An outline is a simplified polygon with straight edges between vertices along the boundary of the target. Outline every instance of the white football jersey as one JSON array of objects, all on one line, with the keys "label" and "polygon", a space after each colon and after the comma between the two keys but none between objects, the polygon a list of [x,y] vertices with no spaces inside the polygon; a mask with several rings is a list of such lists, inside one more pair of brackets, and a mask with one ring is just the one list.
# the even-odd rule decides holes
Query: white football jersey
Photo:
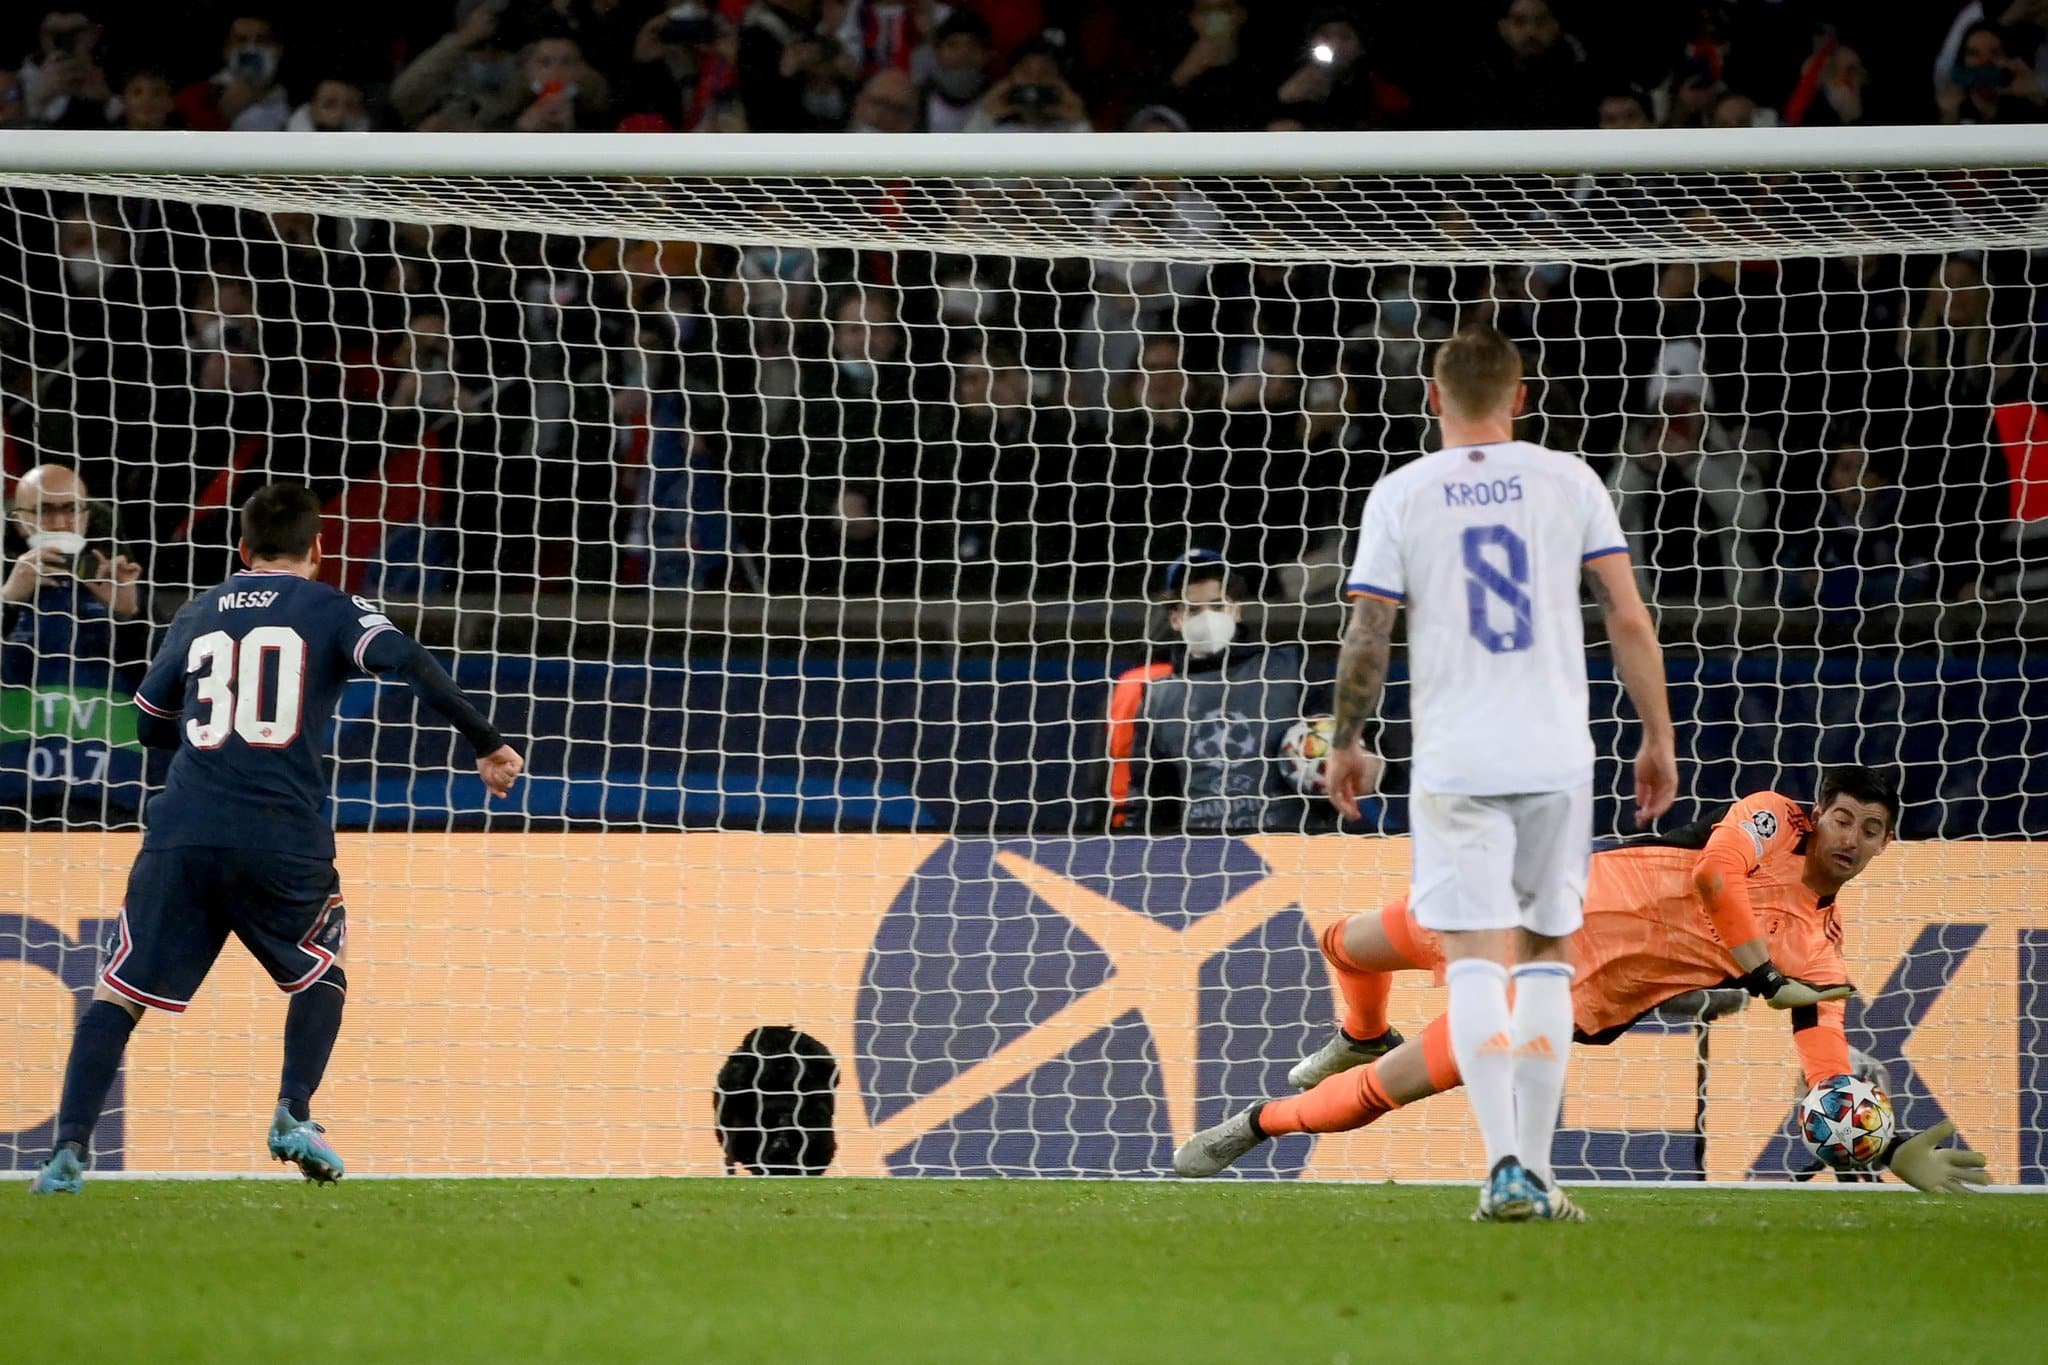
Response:
[{"label": "white football jersey", "polygon": [[1627,549],[1607,488],[1581,460],[1525,441],[1446,448],[1392,473],[1371,490],[1348,591],[1401,602],[1407,608],[1415,785],[1430,792],[1479,796],[1564,791],[1590,781],[1593,766],[1580,579],[1583,564]]}]

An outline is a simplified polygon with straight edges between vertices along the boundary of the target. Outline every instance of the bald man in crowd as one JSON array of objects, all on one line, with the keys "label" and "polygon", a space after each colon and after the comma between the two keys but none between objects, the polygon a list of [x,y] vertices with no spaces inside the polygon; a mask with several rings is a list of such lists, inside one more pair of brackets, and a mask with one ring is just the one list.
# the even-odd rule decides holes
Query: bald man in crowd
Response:
[{"label": "bald man in crowd", "polygon": [[147,759],[133,738],[132,696],[149,659],[151,625],[143,609],[140,566],[125,555],[90,543],[90,491],[71,467],[44,463],[25,474],[17,485],[8,523],[23,545],[0,583],[0,715],[9,718],[0,739],[0,822],[19,828],[20,822],[94,826],[133,824],[142,804]]},{"label": "bald man in crowd", "polygon": [[[29,470],[18,483],[11,515],[14,526],[28,547],[0,583],[0,597],[14,618],[13,607],[30,606],[40,611],[69,609],[84,594],[99,602],[103,612],[123,621],[136,617],[140,608],[140,567],[125,555],[109,556],[85,544],[91,497],[82,480],[67,466],[46,463]],[[18,617],[7,634],[11,640],[23,626]]]}]

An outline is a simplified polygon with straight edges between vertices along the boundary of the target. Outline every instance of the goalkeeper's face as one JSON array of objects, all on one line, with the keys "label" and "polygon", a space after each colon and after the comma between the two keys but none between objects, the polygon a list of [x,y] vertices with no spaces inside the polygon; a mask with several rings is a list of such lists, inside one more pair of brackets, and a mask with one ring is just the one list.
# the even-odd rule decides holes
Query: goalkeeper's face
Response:
[{"label": "goalkeeper's face", "polygon": [[1806,856],[1811,882],[1831,883],[1838,888],[1858,876],[1894,838],[1890,813],[1882,804],[1864,802],[1846,795],[1837,795],[1828,806],[1815,810],[1813,832],[1809,839]]}]

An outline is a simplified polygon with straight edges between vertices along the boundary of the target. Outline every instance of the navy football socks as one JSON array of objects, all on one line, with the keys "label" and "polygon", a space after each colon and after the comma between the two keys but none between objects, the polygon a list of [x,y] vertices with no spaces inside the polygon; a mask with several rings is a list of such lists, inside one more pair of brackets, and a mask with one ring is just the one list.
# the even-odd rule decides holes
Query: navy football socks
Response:
[{"label": "navy football socks", "polygon": [[120,1066],[124,1050],[137,1022],[123,1007],[104,1000],[93,1000],[79,1019],[65,1073],[56,1134],[57,1144],[74,1143],[84,1150],[97,1123]]},{"label": "navy football socks", "polygon": [[346,977],[342,967],[331,967],[319,980],[290,998],[284,1032],[284,1058],[279,1097],[295,1120],[303,1122],[310,1118],[310,1100],[320,1085],[338,1035],[345,1003]]}]

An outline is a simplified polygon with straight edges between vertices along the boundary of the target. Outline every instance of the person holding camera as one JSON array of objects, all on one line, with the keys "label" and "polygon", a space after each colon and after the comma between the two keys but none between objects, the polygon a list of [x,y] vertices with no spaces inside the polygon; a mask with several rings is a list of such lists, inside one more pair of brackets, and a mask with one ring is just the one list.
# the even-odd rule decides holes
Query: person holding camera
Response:
[{"label": "person holding camera", "polygon": [[2002,124],[2038,122],[2044,118],[2044,92],[2037,74],[2025,61],[2009,54],[2005,31],[1995,23],[1979,22],[1966,29],[1947,81],[1937,88],[1937,104],[1943,124]]},{"label": "person holding camera", "polygon": [[133,823],[142,801],[145,757],[133,739],[133,719],[127,704],[149,660],[150,627],[142,605],[141,567],[124,554],[92,545],[88,490],[73,469],[48,462],[29,470],[18,483],[8,528],[23,547],[0,582],[0,824],[49,820],[92,825]]},{"label": "person holding camera", "polygon": [[5,603],[8,643],[24,640],[30,614],[57,611],[79,619],[131,620],[139,614],[139,566],[124,554],[108,555],[87,545],[89,496],[75,472],[64,465],[48,463],[31,468],[18,483],[11,517],[26,547],[0,582],[0,601]]},{"label": "person holding camera", "polygon": [[635,32],[631,53],[633,64],[620,86],[616,109],[623,117],[619,131],[713,131],[716,125],[706,126],[720,105],[730,105],[736,97],[736,81],[729,64],[737,34],[730,23],[721,19],[704,0],[678,0],[648,17]]},{"label": "person holding camera", "polygon": [[174,103],[193,130],[282,131],[292,113],[292,100],[277,79],[283,51],[269,19],[245,14],[232,20],[223,48],[223,68],[208,80],[182,89]]},{"label": "person holding camera", "polygon": [[1059,48],[1042,37],[1025,43],[1013,54],[1008,75],[991,88],[965,126],[963,132],[1090,132],[1093,127],[1084,103],[1063,74]]},{"label": "person holding camera", "polygon": [[55,9],[46,14],[38,30],[39,52],[21,65],[19,77],[26,119],[42,127],[101,129],[108,125],[114,95],[97,55],[103,29],[81,11]]}]

